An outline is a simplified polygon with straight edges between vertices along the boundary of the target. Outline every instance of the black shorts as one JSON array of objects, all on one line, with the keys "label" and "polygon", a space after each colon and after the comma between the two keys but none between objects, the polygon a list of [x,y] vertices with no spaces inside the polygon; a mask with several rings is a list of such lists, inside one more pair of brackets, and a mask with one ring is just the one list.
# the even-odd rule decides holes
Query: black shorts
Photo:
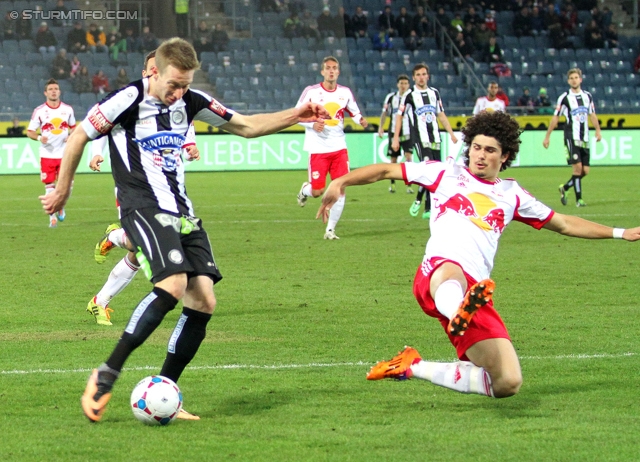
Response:
[{"label": "black shorts", "polygon": [[[388,145],[387,156],[396,158],[400,156],[403,152],[406,153],[412,153],[414,146],[412,139],[408,139],[400,142],[400,150],[396,151],[393,150],[391,144],[391,140]],[[390,136],[390,141],[392,138]]]},{"label": "black shorts", "polygon": [[206,231],[202,227],[201,219],[192,218],[193,229],[188,234],[184,234],[189,223],[184,223],[180,216],[155,208],[142,208],[134,211],[121,218],[121,223],[134,247],[138,250],[137,254],[138,260],[147,277],[154,283],[158,282],[172,275],[180,273],[186,273],[188,278],[203,275],[210,277],[215,284],[222,279],[214,258]]},{"label": "black shorts", "polygon": [[[416,143],[415,145],[417,154],[420,162],[427,160],[432,160],[441,161],[441,151],[439,143],[427,144],[429,143]],[[437,147],[437,149],[433,148]]]},{"label": "black shorts", "polygon": [[585,167],[590,165],[590,149],[588,148],[586,143],[574,140],[570,138],[565,138],[565,144],[567,161],[568,165],[573,165],[578,163],[582,163]]}]

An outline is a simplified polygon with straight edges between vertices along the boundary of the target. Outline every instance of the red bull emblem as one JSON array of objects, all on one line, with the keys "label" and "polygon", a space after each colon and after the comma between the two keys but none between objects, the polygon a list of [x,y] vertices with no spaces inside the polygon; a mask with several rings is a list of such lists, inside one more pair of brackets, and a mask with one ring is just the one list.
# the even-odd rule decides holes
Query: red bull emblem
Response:
[{"label": "red bull emblem", "polygon": [[504,221],[505,216],[503,209],[497,208],[491,210],[488,214],[484,216],[482,220],[486,223],[491,227],[493,231],[501,234],[503,231],[505,226]]},{"label": "red bull emblem", "polygon": [[436,220],[450,210],[458,214],[463,215],[480,228],[485,231],[491,231],[501,234],[505,227],[505,213],[503,209],[498,207],[490,198],[482,194],[476,193],[472,193],[467,196],[457,193],[438,206],[438,214],[435,219]]},{"label": "red bull emblem", "polygon": [[452,210],[453,212],[462,214],[466,216],[471,217],[478,216],[475,211],[474,204],[465,196],[458,193],[453,196],[438,206],[439,212],[435,219],[436,220],[441,216],[447,212],[447,210]]}]

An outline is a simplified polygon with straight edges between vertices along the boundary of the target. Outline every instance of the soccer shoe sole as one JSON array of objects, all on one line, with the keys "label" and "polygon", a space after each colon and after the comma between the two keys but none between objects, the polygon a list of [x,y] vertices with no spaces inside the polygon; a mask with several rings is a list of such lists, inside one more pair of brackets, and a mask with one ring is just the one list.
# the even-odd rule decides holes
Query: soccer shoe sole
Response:
[{"label": "soccer shoe sole", "polygon": [[404,380],[408,379],[407,373],[414,362],[421,360],[420,354],[412,347],[405,346],[405,349],[399,353],[389,361],[382,361],[373,366],[366,376],[367,380],[380,380],[386,378],[393,378],[399,380]]},{"label": "soccer shoe sole", "polygon": [[187,411],[181,408],[176,417],[176,419],[185,420],[196,421],[200,420],[200,417]]},{"label": "soccer shoe sole", "polygon": [[94,254],[94,258],[97,263],[100,264],[105,263],[108,252],[116,245],[113,245],[103,253],[103,248],[102,250],[103,245],[107,242],[110,232],[120,228],[120,225],[113,223],[107,227],[103,236],[95,246]]},{"label": "soccer shoe sole", "polygon": [[467,329],[472,318],[478,309],[490,302],[495,289],[495,285],[494,281],[490,279],[486,279],[475,284],[470,288],[466,295],[457,312],[451,320],[448,326],[449,333],[454,336],[462,336]]},{"label": "soccer shoe sole", "polygon": [[94,369],[89,379],[83,395],[81,399],[81,403],[84,414],[91,422],[96,422],[100,421],[102,416],[111,397],[111,393],[107,393],[102,396],[95,402],[94,397],[98,389],[97,385],[98,375],[98,370]]},{"label": "soccer shoe sole", "polygon": [[308,182],[304,182],[297,196],[297,202],[300,207],[304,207],[306,204],[308,198],[303,193],[303,189],[309,184]]},{"label": "soccer shoe sole", "polygon": [[565,206],[567,205],[567,201],[566,192],[564,188],[564,185],[560,185],[559,188],[560,195],[561,195],[560,199],[563,206]]}]

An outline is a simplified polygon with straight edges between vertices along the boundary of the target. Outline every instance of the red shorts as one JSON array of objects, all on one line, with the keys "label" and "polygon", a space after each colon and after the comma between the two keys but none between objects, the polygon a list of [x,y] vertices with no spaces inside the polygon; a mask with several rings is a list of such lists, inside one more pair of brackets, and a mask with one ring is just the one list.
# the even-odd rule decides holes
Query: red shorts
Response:
[{"label": "red shorts", "polygon": [[347,150],[344,149],[333,153],[311,154],[309,160],[309,180],[313,190],[320,190],[326,187],[326,178],[328,172],[333,180],[345,175],[349,172],[349,163]]},{"label": "red shorts", "polygon": [[[448,336],[450,341],[456,349],[458,357],[462,360],[468,361],[465,352],[474,344],[483,340],[497,338],[504,338],[510,340],[506,327],[493,305],[493,301],[488,303],[477,311],[463,336],[453,336],[448,333],[449,320],[437,310],[435,303],[430,293],[430,280],[433,273],[439,266],[446,262],[457,263],[450,260],[439,258],[432,258],[420,266],[415,277],[413,289],[415,297],[421,307],[426,314],[439,320]],[[465,272],[468,288],[478,282]]]},{"label": "red shorts", "polygon": [[47,158],[41,158],[41,181],[46,184],[51,184],[55,182],[58,176],[60,169],[61,159]]}]

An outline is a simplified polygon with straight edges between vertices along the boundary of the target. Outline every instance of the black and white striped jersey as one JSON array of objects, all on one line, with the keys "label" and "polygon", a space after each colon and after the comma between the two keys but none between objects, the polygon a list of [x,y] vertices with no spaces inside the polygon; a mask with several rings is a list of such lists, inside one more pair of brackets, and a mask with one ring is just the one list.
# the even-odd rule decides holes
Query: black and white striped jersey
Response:
[{"label": "black and white striped jersey", "polygon": [[562,115],[566,117],[566,122],[564,130],[565,138],[583,142],[589,142],[589,115],[595,112],[592,94],[586,91],[581,90],[577,93],[569,91],[562,94],[558,99],[554,114],[556,116]]},{"label": "black and white striped jersey", "polygon": [[[400,95],[399,91],[388,93],[385,98],[383,104],[382,113],[386,114],[390,118],[389,131],[389,136],[393,137],[396,125],[396,118],[402,99],[411,90],[408,90],[404,95]],[[402,125],[400,133],[400,137],[403,138],[408,139],[411,133],[410,128],[409,113],[404,113],[402,121]]]},{"label": "black and white striped jersey", "polygon": [[91,109],[81,124],[90,139],[94,139],[101,135],[108,135],[108,139],[112,172],[117,190],[117,197],[123,216],[137,209],[148,207],[154,207],[181,215],[195,216],[192,205],[185,188],[184,163],[181,154],[187,132],[192,120],[201,120],[213,126],[220,126],[231,120],[234,112],[203,92],[191,89],[169,107],[149,94],[149,80],[144,78],[110,94]]},{"label": "black and white striped jersey", "polygon": [[441,141],[437,117],[443,110],[442,101],[438,90],[428,86],[424,91],[414,87],[409,93],[405,95],[399,109],[400,113],[405,114],[408,110],[414,114],[411,119],[412,128],[414,135],[414,139],[423,143],[440,143]]}]

